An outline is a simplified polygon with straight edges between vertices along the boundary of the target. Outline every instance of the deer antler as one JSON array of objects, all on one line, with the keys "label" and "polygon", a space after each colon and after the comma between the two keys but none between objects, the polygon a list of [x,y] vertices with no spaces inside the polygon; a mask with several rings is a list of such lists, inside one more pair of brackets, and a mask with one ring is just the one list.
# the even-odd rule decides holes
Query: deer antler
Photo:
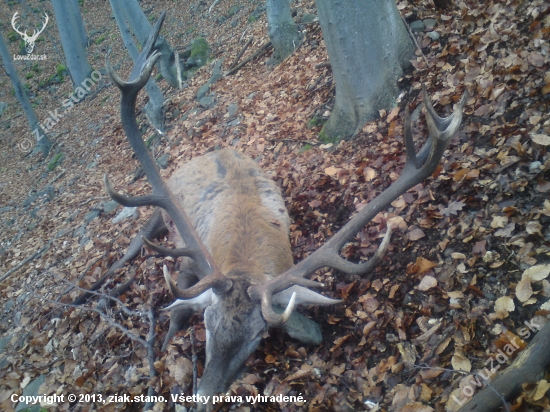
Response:
[{"label": "deer antler", "polygon": [[108,57],[106,61],[106,68],[112,79],[121,91],[121,111],[122,125],[129,142],[145,172],[153,191],[150,195],[135,197],[124,196],[116,192],[105,175],[104,181],[107,191],[112,199],[125,206],[138,206],[151,205],[161,207],[169,214],[186,245],[193,253],[192,257],[199,271],[200,281],[189,289],[181,290],[174,285],[171,279],[167,279],[170,290],[178,297],[185,299],[197,296],[207,289],[213,287],[217,293],[222,293],[230,289],[232,285],[232,281],[224,276],[216,269],[212,257],[199,237],[180,203],[175,197],[162,178],[150,153],[144,143],[135,118],[135,106],[137,95],[147,82],[154,66],[160,55],[152,49],[164,17],[164,12],[153,29],[153,33],[149,38],[137,61],[129,81],[125,82],[119,77],[111,66]]},{"label": "deer antler", "polygon": [[323,267],[329,267],[340,270],[349,274],[362,274],[372,269],[382,258],[386,252],[391,234],[390,226],[375,256],[365,263],[351,263],[340,256],[340,251],[345,244],[353,239],[358,232],[379,213],[383,210],[402,194],[431,175],[439,163],[448,144],[459,128],[462,118],[462,111],[468,95],[466,91],[457,105],[456,111],[448,117],[440,118],[435,111],[424,87],[423,96],[429,133],[429,138],[420,151],[416,153],[411,131],[410,119],[407,107],[405,114],[404,125],[404,136],[406,151],[406,162],[403,170],[399,178],[366,206],[356,215],[335,235],[326,243],[308,257],[281,275],[263,284],[253,285],[248,288],[249,297],[254,300],[261,301],[262,313],[265,320],[274,325],[280,325],[290,315],[285,312],[290,311],[290,303],[282,315],[275,313],[271,307],[272,295],[295,285],[314,287],[323,285],[303,278],[308,275]]}]

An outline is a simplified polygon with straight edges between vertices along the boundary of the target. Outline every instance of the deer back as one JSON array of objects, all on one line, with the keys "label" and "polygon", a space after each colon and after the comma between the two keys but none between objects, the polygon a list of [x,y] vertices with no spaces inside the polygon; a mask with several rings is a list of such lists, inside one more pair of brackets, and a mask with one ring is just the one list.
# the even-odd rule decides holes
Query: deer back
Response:
[{"label": "deer back", "polygon": [[[222,149],[198,157],[183,165],[174,172],[168,182],[168,186],[182,204],[198,234],[211,254],[217,266],[224,275],[246,274],[251,285],[261,283],[288,269],[293,263],[289,237],[290,220],[280,191],[274,181],[267,176],[253,160],[231,149]],[[184,243],[168,214],[163,213],[165,224],[169,228],[172,239],[178,247],[183,247]]]}]

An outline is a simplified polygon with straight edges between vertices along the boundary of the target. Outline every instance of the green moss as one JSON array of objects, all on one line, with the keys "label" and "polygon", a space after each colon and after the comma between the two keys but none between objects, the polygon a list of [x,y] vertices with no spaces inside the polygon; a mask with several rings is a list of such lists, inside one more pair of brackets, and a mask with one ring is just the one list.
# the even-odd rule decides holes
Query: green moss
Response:
[{"label": "green moss", "polygon": [[318,140],[324,143],[336,143],[342,140],[343,136],[337,135],[339,136],[331,136],[325,131],[326,125],[321,129],[321,130],[318,136]]},{"label": "green moss", "polygon": [[98,45],[104,41],[105,39],[105,35],[101,36],[97,39],[96,39],[94,43],[97,45]]},{"label": "green moss", "polygon": [[240,11],[241,7],[239,6],[233,6],[228,10],[227,17],[231,17],[238,13]]},{"label": "green moss", "polygon": [[158,81],[161,81],[159,80],[163,79],[163,77],[161,73],[159,73],[156,77],[155,79]]},{"label": "green moss", "polygon": [[305,152],[309,150],[313,147],[311,144],[307,143],[301,148],[300,148],[298,152],[301,153]]},{"label": "green moss", "polygon": [[63,158],[63,153],[59,153],[48,163],[47,168],[47,170],[51,172],[52,171],[60,164]]},{"label": "green moss", "polygon": [[192,42],[191,47],[191,58],[195,61],[198,66],[202,66],[207,62],[209,55],[211,51],[209,46],[205,39],[201,37],[199,37]]},{"label": "green moss", "polygon": [[248,19],[249,24],[250,23],[253,23],[257,21],[257,20],[256,16],[252,15],[250,15]]},{"label": "green moss", "polygon": [[66,66],[62,64],[58,64],[56,67],[56,75],[61,78],[68,74],[68,72]]},{"label": "green moss", "polygon": [[19,37],[19,35],[14,31],[12,31],[8,33],[7,37],[10,42],[12,42],[17,41],[17,40]]},{"label": "green moss", "polygon": [[323,126],[326,122],[327,120],[323,118],[317,117],[319,116],[314,115],[308,122],[307,126],[306,126],[308,130],[313,129],[311,128]]}]

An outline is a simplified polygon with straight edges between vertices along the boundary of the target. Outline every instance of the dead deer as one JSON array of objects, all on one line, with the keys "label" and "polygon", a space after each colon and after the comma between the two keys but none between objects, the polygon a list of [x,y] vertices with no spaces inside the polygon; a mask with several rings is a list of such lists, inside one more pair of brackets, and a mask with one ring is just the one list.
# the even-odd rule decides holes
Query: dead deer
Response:
[{"label": "dead deer", "polygon": [[[198,395],[209,396],[225,392],[236,378],[245,361],[255,350],[269,327],[285,327],[296,314],[294,310],[297,305],[325,305],[340,302],[315,293],[309,288],[322,288],[323,284],[305,278],[320,268],[329,267],[350,274],[363,274],[374,268],[382,258],[389,243],[391,232],[389,228],[375,256],[364,263],[351,263],[340,256],[340,250],[370,221],[399,196],[431,175],[439,163],[448,144],[459,128],[467,93],[460,100],[454,113],[445,118],[438,117],[425,90],[423,96],[430,137],[417,154],[412,137],[408,110],[405,115],[404,136],[406,151],[406,162],[401,175],[395,182],[354,216],[341,230],[310,256],[294,266],[289,238],[289,218],[280,190],[253,160],[231,149],[215,151],[194,159],[178,168],[167,182],[163,180],[150,153],[144,145],[135,117],[135,104],[138,93],[146,84],[159,55],[153,48],[164,14],[157,23],[137,62],[128,82],[121,80],[107,61],[107,68],[114,82],[121,90],[121,115],[124,131],[152,186],[152,195],[130,197],[117,193],[105,176],[105,184],[110,197],[125,206],[153,206],[157,208],[150,220],[133,241],[126,255],[115,263],[103,279],[138,253],[143,241],[155,250],[174,256],[183,256],[185,260],[177,287],[164,265],[164,273],[168,288],[177,300],[167,309],[172,310],[170,329],[165,340],[164,348],[183,320],[196,310],[203,309],[206,332],[206,365],[198,387]],[[145,239],[167,231],[179,248],[172,250],[154,245]],[[285,310],[274,310],[277,304]]]}]

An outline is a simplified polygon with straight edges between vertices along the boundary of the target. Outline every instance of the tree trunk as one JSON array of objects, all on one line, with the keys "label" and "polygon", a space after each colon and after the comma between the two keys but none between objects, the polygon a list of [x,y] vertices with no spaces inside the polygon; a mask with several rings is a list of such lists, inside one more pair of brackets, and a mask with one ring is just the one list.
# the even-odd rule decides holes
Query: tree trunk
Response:
[{"label": "tree trunk", "polygon": [[402,20],[394,0],[346,0],[345,2],[332,0],[316,0],[319,19],[331,64],[336,88],[336,101],[332,112],[319,137],[321,141],[333,142],[353,137],[366,122],[377,117],[380,109],[387,109],[392,107],[398,94],[397,80],[403,75],[403,70],[410,65],[410,61],[414,56],[414,45]]},{"label": "tree trunk", "polygon": [[[150,122],[156,129],[162,133],[165,131],[162,110],[164,99],[162,92],[152,77],[149,79],[146,85],[146,90],[149,97],[149,101],[145,106],[144,110]],[[118,7],[117,0],[110,0],[110,3],[125,46],[134,62],[135,63],[139,55],[138,51],[120,8]]]},{"label": "tree trunk", "polygon": [[[79,33],[84,28],[78,28],[78,24],[72,5],[68,4],[63,0],[51,0],[53,8],[56,22],[58,28],[65,57],[67,63],[67,67],[72,79],[74,88],[82,85],[85,80],[90,77],[92,69],[87,59],[86,49],[82,44]],[[75,41],[75,35],[78,41]]]},{"label": "tree trunk", "polygon": [[80,12],[78,0],[70,0],[70,4],[72,8],[72,11],[74,14],[76,34],[78,35],[77,39],[85,50],[87,49],[88,45],[88,39],[85,28],[83,20]]},{"label": "tree trunk", "polygon": [[303,36],[299,31],[291,15],[290,4],[290,0],[266,0],[266,9],[268,24],[268,36],[275,50],[272,59],[270,63],[277,64],[281,62],[287,57],[291,55],[296,48],[300,45],[303,40]]},{"label": "tree trunk", "polygon": [[[20,103],[25,113],[32,133],[35,137],[37,141],[37,148],[39,148],[45,156],[47,156],[52,145],[44,130],[39,125],[38,118],[22,86],[20,81],[9,51],[2,34],[0,33],[0,55],[3,61],[5,69],[12,83],[16,96]],[[20,142],[23,148],[24,142]]]},{"label": "tree trunk", "polygon": [[[124,17],[134,35],[136,36],[142,48],[147,40],[152,27],[140,6],[137,0],[119,0],[111,3],[112,8],[117,7],[119,11]],[[181,83],[177,73],[176,60],[174,52],[168,43],[162,36],[158,36],[155,47],[161,54],[159,61],[159,69],[164,79],[174,88],[181,88]]]}]

